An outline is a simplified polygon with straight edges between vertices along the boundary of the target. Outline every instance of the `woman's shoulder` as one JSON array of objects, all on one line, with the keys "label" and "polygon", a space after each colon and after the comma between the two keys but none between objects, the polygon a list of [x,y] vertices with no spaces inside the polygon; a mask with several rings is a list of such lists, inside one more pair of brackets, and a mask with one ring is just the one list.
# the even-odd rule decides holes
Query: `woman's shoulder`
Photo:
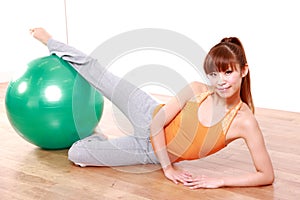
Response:
[{"label": "woman's shoulder", "polygon": [[195,82],[191,82],[188,86],[192,91],[192,94],[189,99],[188,102],[194,102],[198,103],[208,96],[209,95],[211,90],[209,86],[205,84],[200,82],[194,81]]},{"label": "woman's shoulder", "polygon": [[234,120],[236,125],[238,126],[239,131],[241,135],[242,136],[244,137],[249,134],[249,132],[251,133],[259,131],[259,127],[258,122],[255,116],[252,112],[251,110],[246,103],[242,103],[242,105],[240,109],[237,113],[235,120]]},{"label": "woman's shoulder", "polygon": [[206,84],[201,82],[195,81],[194,81],[189,84],[189,85],[193,91],[194,91],[195,95],[202,94],[200,93],[207,92],[209,89],[210,91],[210,89],[209,85]]},{"label": "woman's shoulder", "polygon": [[203,97],[208,95],[206,94],[209,94],[211,90],[210,86],[201,82],[194,81],[189,84],[190,89],[193,91],[193,94],[189,100],[190,101],[199,101],[199,98],[203,98]]}]

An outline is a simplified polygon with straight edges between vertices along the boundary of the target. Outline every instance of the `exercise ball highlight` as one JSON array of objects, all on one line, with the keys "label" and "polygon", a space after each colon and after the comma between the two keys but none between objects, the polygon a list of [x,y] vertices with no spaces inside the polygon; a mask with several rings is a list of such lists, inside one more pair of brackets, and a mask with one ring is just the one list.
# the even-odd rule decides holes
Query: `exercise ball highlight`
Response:
[{"label": "exercise ball highlight", "polygon": [[27,69],[23,75],[14,80],[10,81],[6,92],[5,103],[7,116],[12,126],[18,134],[31,143],[44,149],[63,149],[68,148],[76,141],[92,134],[102,115],[104,102],[102,94],[98,92],[72,68],[68,62],[53,54],[52,55],[36,59],[32,61],[27,65]]}]

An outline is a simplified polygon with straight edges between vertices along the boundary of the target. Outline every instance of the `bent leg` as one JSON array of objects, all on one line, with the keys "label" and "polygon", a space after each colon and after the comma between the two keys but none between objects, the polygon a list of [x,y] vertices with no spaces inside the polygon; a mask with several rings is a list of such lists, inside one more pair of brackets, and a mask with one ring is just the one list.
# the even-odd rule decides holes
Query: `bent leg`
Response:
[{"label": "bent leg", "polygon": [[115,139],[106,140],[102,137],[98,135],[93,135],[88,137],[73,144],[69,151],[69,160],[77,165],[84,166],[123,166],[127,165],[148,164],[158,164],[158,161],[155,155],[150,142],[146,140],[140,140],[133,137],[123,137]]}]

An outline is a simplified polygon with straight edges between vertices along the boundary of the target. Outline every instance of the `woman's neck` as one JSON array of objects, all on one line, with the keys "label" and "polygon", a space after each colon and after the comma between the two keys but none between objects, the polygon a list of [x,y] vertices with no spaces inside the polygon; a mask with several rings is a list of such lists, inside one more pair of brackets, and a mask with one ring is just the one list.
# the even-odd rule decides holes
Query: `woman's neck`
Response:
[{"label": "woman's neck", "polygon": [[214,93],[210,96],[212,96],[213,104],[216,106],[224,107],[227,110],[229,110],[235,106],[241,101],[241,97],[240,97],[239,93],[235,94],[228,98],[224,98],[220,97],[217,93]]}]

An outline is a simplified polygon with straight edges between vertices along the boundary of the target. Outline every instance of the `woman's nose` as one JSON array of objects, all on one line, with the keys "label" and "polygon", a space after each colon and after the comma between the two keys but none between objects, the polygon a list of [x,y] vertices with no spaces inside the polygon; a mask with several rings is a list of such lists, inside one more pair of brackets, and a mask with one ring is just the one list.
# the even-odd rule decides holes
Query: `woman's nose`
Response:
[{"label": "woman's nose", "polygon": [[225,76],[223,74],[219,73],[218,76],[217,84],[221,85],[225,84]]}]

